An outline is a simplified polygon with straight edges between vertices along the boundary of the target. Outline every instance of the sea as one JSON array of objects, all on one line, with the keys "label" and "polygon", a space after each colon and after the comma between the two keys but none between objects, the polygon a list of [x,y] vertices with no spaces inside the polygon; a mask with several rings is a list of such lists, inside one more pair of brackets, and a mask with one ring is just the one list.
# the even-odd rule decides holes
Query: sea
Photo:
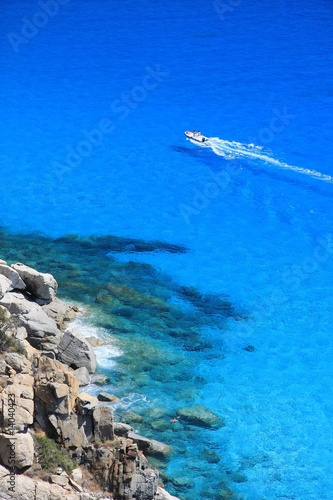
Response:
[{"label": "sea", "polygon": [[[92,394],[104,389],[120,397],[113,409],[140,433],[169,444],[172,450],[168,459],[151,459],[161,470],[161,481],[169,492],[184,500],[278,500],[330,500],[333,492],[333,373],[332,369],[333,175],[332,154],[333,132],[333,3],[328,0],[259,0],[180,0],[173,2],[162,0],[1,0],[0,224],[3,232],[0,256],[12,262],[22,257],[17,249],[31,241],[25,262],[46,267],[40,249],[47,240],[55,259],[70,262],[64,246],[57,245],[66,238],[95,243],[84,260],[84,245],[71,246],[72,260],[81,258],[82,274],[89,280],[89,263],[94,258],[95,283],[104,283],[108,262],[122,269],[140,269],[130,287],[140,291],[152,306],[152,287],[142,290],[141,276],[146,268],[157,295],[183,314],[180,332],[173,325],[169,336],[162,311],[163,333],[155,310],[153,327],[136,321],[135,331],[127,323],[134,313],[127,305],[144,299],[131,295],[124,307],[112,309],[112,321],[99,321],[94,306],[77,320],[86,336],[97,336],[104,340],[96,349],[100,372],[108,377],[104,385],[90,384]],[[225,425],[214,428],[200,427],[176,418],[180,407],[202,405],[217,415]],[[184,137],[185,130],[200,130],[209,140],[199,145]],[[126,243],[121,250],[99,244],[111,235]],[[87,306],[87,290],[82,286],[76,288],[75,302]],[[6,234],[15,239],[17,247],[6,248]],[[138,250],[137,241],[146,242],[151,251]],[[109,305],[111,289],[103,285]],[[129,327],[115,327],[116,320]]]}]

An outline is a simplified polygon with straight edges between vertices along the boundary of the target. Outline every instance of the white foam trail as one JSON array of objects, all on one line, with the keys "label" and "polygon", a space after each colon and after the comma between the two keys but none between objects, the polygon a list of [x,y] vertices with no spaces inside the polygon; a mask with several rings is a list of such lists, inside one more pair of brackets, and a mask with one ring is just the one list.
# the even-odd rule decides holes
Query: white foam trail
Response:
[{"label": "white foam trail", "polygon": [[248,145],[235,142],[231,142],[215,137],[211,137],[207,142],[203,143],[194,142],[195,144],[204,147],[210,147],[217,155],[225,157],[226,159],[249,158],[255,160],[259,160],[267,164],[270,164],[282,169],[294,171],[311,177],[320,180],[330,183],[333,183],[333,177],[313,170],[312,170],[290,165],[280,161],[271,157],[269,151],[264,151],[262,147],[251,144]]}]

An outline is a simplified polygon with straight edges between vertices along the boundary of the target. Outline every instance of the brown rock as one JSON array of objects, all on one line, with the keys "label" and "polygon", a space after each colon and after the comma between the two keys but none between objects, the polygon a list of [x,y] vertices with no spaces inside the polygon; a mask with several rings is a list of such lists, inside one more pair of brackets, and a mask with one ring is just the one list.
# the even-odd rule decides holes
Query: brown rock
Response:
[{"label": "brown rock", "polygon": [[101,439],[114,440],[113,415],[113,409],[109,406],[96,406],[93,411],[94,433],[95,437]]}]

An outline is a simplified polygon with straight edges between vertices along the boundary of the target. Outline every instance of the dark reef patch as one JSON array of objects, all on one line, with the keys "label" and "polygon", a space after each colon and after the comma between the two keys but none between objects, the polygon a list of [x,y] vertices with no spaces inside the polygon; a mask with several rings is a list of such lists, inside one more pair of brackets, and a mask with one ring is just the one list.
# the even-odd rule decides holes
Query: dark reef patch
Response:
[{"label": "dark reef patch", "polygon": [[[182,457],[182,466],[170,475],[166,469],[163,479],[170,493],[187,499],[196,498],[195,487],[191,481],[180,481],[184,470],[195,470],[199,482],[204,484],[209,480],[209,490],[204,492],[202,498],[236,498],[229,488],[232,482],[226,473],[225,481],[221,487],[220,478],[224,468],[219,461],[219,454],[206,452],[210,449],[205,432],[211,432],[183,422],[172,423],[176,416],[176,408],[197,404],[201,389],[207,384],[204,375],[197,371],[203,358],[210,359],[223,356],[223,335],[228,319],[246,319],[246,315],[225,295],[212,293],[206,294],[195,288],[177,283],[173,277],[145,263],[117,260],[117,254],[124,253],[161,252],[184,253],[188,250],[181,246],[111,236],[95,237],[81,237],[70,235],[55,239],[39,234],[13,234],[0,229],[0,245],[1,257],[9,263],[22,262],[40,271],[53,274],[59,285],[58,295],[63,299],[84,304],[91,312],[94,325],[103,328],[105,333],[105,344],[117,347],[121,352],[115,362],[110,354],[110,363],[100,368],[94,379],[107,391],[128,402],[128,408],[119,406],[119,413],[115,412],[115,419],[126,421],[135,427],[136,432],[171,445],[174,454]],[[195,449],[187,450],[187,443],[195,439],[199,444]],[[206,335],[209,328],[218,333],[214,341]]]}]

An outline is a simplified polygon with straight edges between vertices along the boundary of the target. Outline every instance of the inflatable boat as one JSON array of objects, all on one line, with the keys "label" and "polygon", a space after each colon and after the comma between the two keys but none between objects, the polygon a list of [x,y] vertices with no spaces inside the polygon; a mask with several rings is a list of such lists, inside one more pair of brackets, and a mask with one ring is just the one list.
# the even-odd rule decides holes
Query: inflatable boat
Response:
[{"label": "inflatable boat", "polygon": [[186,131],[185,134],[186,137],[194,141],[199,142],[204,142],[208,140],[208,138],[200,134],[200,135],[196,133],[197,134],[191,133],[193,132]]}]

